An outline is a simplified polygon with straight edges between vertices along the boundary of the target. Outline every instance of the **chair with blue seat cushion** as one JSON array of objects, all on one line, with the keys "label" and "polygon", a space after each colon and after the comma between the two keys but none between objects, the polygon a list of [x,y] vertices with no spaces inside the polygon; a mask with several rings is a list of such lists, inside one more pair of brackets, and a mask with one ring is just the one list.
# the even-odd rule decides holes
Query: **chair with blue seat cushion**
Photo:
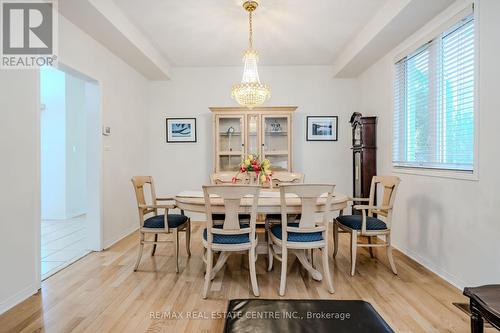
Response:
[{"label": "chair with blue seat cushion", "polygon": [[[272,270],[273,258],[281,261],[281,275],[279,292],[280,296],[284,296],[286,287],[288,253],[294,254],[314,279],[319,281],[323,279],[322,274],[313,267],[312,259],[314,248],[322,251],[323,272],[329,293],[334,292],[328,261],[328,244],[326,234],[329,221],[331,217],[331,207],[335,185],[288,184],[280,186],[281,217],[281,224],[271,225],[268,231],[268,248],[270,260],[268,270]],[[297,212],[297,206],[288,205],[288,193],[300,198],[300,212]],[[299,216],[298,223],[295,218],[290,219],[291,214]],[[311,253],[311,258],[308,258],[308,253]]]},{"label": "chair with blue seat cushion", "polygon": [[[323,240],[321,232],[287,232],[287,242],[315,242]],[[278,224],[271,227],[271,231],[274,236],[281,240],[282,234],[282,224]],[[298,228],[300,223],[288,223],[288,226],[291,227]]]},{"label": "chair with blue seat cushion", "polygon": [[[157,215],[146,219],[143,225],[144,228],[165,228],[165,215]],[[176,228],[183,224],[187,222],[188,218],[187,216],[179,214],[168,214],[167,219],[169,228]]]},{"label": "chair with blue seat cushion", "polygon": [[[212,220],[218,222],[223,222],[225,219],[225,214],[219,213],[220,214],[215,213],[217,214],[212,214]],[[238,214],[240,222],[249,222],[250,220],[250,214]]]},{"label": "chair with blue seat cushion", "polygon": [[[207,298],[211,282],[219,270],[223,267],[229,256],[232,252],[248,251],[250,276],[252,290],[255,296],[259,296],[255,265],[257,240],[256,231],[257,206],[260,187],[251,185],[213,185],[209,186],[203,186],[205,205],[207,220],[207,226],[203,231],[203,244],[206,249],[204,259],[206,266],[205,280],[202,295],[204,299]],[[251,205],[250,217],[248,223],[242,223],[242,208],[243,201],[247,207]],[[214,252],[221,252],[215,266],[213,264],[213,256]],[[224,214],[214,213],[214,206],[218,205],[217,209],[221,212],[221,199],[223,208]],[[216,222],[223,222],[215,224],[214,218],[219,216],[224,215],[224,218]],[[217,196],[217,198],[211,198],[211,194]]]},{"label": "chair with blue seat cushion", "polygon": [[[236,244],[249,243],[250,241],[249,234],[226,235],[222,234],[213,234],[213,243],[222,244]],[[207,238],[207,228],[205,228],[203,232],[203,238],[206,242]],[[245,228],[249,228],[249,224],[241,224],[240,222],[240,228],[245,229]],[[214,225],[213,227],[215,228],[222,229],[223,225]]]},{"label": "chair with blue seat cushion", "polygon": [[[338,238],[339,233],[350,233],[351,247],[351,277],[355,274],[357,246],[368,247],[372,258],[374,258],[372,247],[386,247],[388,260],[394,274],[398,274],[396,268],[392,254],[391,237],[391,228],[392,214],[396,191],[400,182],[400,178],[393,176],[376,176],[372,178],[369,198],[353,198],[352,202],[367,202],[367,205],[354,205],[352,209],[361,210],[361,215],[340,215],[335,219],[333,228],[334,248],[334,258],[337,254],[338,250]],[[377,186],[381,186],[383,191],[382,201],[380,205],[376,205],[375,200],[375,194],[377,191]],[[368,238],[368,244],[364,244],[359,245],[357,240],[359,236]],[[378,239],[377,235],[385,237],[385,241],[381,241],[373,242],[372,238]]]},{"label": "chair with blue seat cushion", "polygon": [[[134,270],[137,271],[142,255],[143,249],[145,244],[153,244],[151,253],[152,257],[155,253],[157,244],[171,242],[169,241],[158,241],[158,234],[173,234],[175,250],[176,264],[176,272],[179,272],[178,261],[179,231],[185,232],[186,238],[186,250],[189,257],[190,255],[190,219],[181,212],[181,214],[170,214],[169,211],[177,207],[173,204],[158,204],[158,201],[173,201],[173,198],[160,198],[156,197],[155,188],[152,176],[136,176],[131,179],[134,189],[138,207],[140,227],[139,229],[140,237],[139,251]],[[148,187],[151,195],[151,204],[146,203],[145,187]],[[153,235],[155,240],[146,240],[146,235]],[[159,210],[164,210],[164,214],[159,214]],[[153,214],[149,217],[145,217],[151,214]]]},{"label": "chair with blue seat cushion", "polygon": [[[344,216],[339,216],[336,220],[341,224],[355,230],[362,230],[362,215],[346,215]],[[387,226],[385,222],[377,218],[370,216],[366,216],[366,230],[386,230]]]}]

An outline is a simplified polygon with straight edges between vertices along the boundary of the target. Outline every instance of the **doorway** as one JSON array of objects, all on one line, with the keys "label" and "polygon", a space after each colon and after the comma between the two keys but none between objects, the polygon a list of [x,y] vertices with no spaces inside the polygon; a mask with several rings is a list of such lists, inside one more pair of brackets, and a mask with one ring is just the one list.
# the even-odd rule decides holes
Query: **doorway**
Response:
[{"label": "doorway", "polygon": [[40,71],[40,87],[41,109],[40,121],[41,163],[41,274],[42,280],[61,270],[93,250],[101,250],[101,187],[100,172],[101,168],[100,97],[100,90],[98,82],[69,68],[57,68],[42,67]]}]

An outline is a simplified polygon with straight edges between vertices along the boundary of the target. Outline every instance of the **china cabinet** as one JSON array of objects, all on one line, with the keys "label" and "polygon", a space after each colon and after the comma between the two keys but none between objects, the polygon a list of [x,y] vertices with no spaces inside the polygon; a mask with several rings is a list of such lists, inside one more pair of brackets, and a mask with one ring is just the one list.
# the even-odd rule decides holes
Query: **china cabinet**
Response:
[{"label": "china cabinet", "polygon": [[269,159],[273,171],[292,171],[292,114],[297,107],[262,107],[251,109],[240,107],[214,107],[209,109],[213,112],[214,154],[214,172],[237,171],[243,157],[250,154],[257,154],[262,159]]}]

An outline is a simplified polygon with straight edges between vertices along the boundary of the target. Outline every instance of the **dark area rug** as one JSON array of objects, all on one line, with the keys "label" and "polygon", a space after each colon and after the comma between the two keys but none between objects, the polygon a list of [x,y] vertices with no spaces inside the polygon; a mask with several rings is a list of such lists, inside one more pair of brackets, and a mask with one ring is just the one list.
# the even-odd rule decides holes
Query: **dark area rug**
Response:
[{"label": "dark area rug", "polygon": [[343,333],[368,332],[373,333],[394,332],[385,321],[375,310],[370,303],[358,300],[290,300],[276,299],[272,300],[264,299],[236,299],[229,301],[224,331],[226,333],[266,333],[271,332],[275,333],[286,332]]}]

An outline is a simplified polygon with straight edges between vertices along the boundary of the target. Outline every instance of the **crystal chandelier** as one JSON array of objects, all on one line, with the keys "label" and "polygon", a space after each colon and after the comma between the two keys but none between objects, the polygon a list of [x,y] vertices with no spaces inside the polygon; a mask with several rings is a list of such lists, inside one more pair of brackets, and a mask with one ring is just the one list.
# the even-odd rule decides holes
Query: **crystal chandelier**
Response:
[{"label": "crystal chandelier", "polygon": [[243,8],[249,13],[249,48],[245,52],[243,57],[244,67],[243,75],[241,83],[233,86],[232,91],[232,98],[236,100],[241,105],[250,108],[263,104],[266,100],[270,98],[270,90],[268,86],[260,82],[257,65],[258,61],[258,53],[253,48],[253,43],[252,14],[256,9],[258,5],[257,1],[247,1],[243,4]]}]

